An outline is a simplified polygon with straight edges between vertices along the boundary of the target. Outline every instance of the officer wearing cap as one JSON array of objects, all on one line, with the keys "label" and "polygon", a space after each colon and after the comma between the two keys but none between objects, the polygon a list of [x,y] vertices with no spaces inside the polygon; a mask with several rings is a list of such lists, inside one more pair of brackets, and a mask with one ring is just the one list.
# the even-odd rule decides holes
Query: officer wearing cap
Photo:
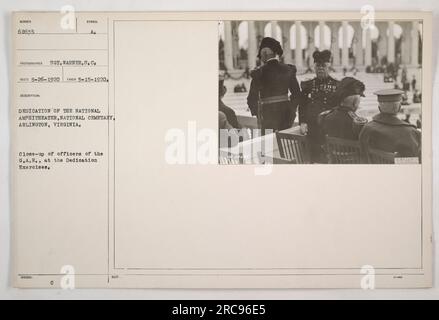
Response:
[{"label": "officer wearing cap", "polygon": [[333,96],[338,87],[339,81],[331,77],[329,73],[331,53],[329,50],[315,51],[313,55],[316,77],[310,80],[304,81],[301,84],[303,99],[299,107],[299,121],[302,134],[307,134],[311,149],[311,162],[325,162],[325,158],[322,146],[324,142],[323,136],[318,123],[318,115],[324,111],[331,109],[335,106]]},{"label": "officer wearing cap", "polygon": [[346,139],[354,140],[358,140],[359,134],[363,127],[367,123],[367,119],[360,117],[355,113],[359,106],[361,97],[364,97],[365,85],[360,81],[351,77],[345,77],[340,83],[334,95],[334,99],[338,106],[330,110],[322,112],[319,116],[319,122],[324,135]]},{"label": "officer wearing cap", "polygon": [[374,116],[372,121],[365,125],[360,134],[359,140],[363,150],[366,155],[369,148],[373,148],[389,152],[396,152],[398,157],[420,157],[421,151],[421,133],[417,130],[415,126],[399,119],[397,115],[401,108],[401,103],[403,91],[395,89],[388,89],[375,92],[378,98],[379,107],[380,113]]},{"label": "officer wearing cap", "polygon": [[252,115],[257,116],[259,127],[263,129],[282,130],[291,127],[295,119],[297,106],[301,97],[301,91],[296,76],[296,66],[282,63],[279,60],[283,53],[280,43],[276,40],[268,37],[262,39],[259,49],[258,58],[262,60],[263,65],[251,72],[251,83],[249,93],[247,98],[247,102]]}]

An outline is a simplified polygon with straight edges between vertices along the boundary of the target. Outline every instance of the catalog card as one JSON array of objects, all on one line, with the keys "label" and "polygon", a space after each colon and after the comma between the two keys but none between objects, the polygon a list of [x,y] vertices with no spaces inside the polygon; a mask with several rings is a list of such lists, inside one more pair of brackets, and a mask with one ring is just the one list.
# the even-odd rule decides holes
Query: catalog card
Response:
[{"label": "catalog card", "polygon": [[12,21],[13,57],[11,88],[13,257],[13,283],[15,287],[182,288],[400,288],[429,287],[432,283],[432,163],[431,128],[432,102],[432,26],[430,12],[300,12],[106,13],[65,10],[58,12],[14,12]]}]

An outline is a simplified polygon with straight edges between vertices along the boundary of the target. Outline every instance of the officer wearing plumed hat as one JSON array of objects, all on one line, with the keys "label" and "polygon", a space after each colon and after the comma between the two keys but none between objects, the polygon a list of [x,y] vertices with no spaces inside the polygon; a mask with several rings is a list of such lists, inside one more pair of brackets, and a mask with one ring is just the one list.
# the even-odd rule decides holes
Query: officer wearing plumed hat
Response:
[{"label": "officer wearing plumed hat", "polygon": [[333,108],[335,104],[333,96],[338,87],[339,81],[333,78],[329,75],[331,52],[327,50],[320,51],[316,50],[313,55],[316,77],[301,83],[302,94],[304,98],[299,107],[299,121],[302,134],[307,134],[310,143],[311,159],[312,162],[325,162],[326,158],[322,146],[324,143],[324,139],[318,123],[318,117],[320,113]]},{"label": "officer wearing plumed hat", "polygon": [[283,54],[282,47],[278,41],[269,37],[264,37],[261,42],[259,48],[258,57],[264,65],[251,72],[251,83],[249,93],[247,99],[247,103],[253,116],[257,116],[259,127],[263,129],[271,129],[275,131],[279,130],[283,130],[291,127],[294,121],[298,104],[301,97],[301,91],[296,76],[296,66],[282,63],[280,60]]},{"label": "officer wearing plumed hat", "polygon": [[328,136],[352,140],[358,140],[359,134],[363,127],[367,123],[367,119],[355,114],[360,104],[361,97],[364,97],[365,85],[360,81],[352,77],[345,77],[339,84],[334,96],[334,101],[337,106],[330,110],[322,112],[319,116],[319,122],[323,134]]},{"label": "officer wearing plumed hat", "polygon": [[360,143],[364,152],[367,154],[368,150],[372,148],[388,152],[397,153],[397,157],[418,157],[420,160],[421,152],[421,132],[414,126],[398,118],[397,115],[401,108],[401,104],[403,91],[396,89],[387,89],[375,92],[378,98],[379,109],[380,113],[374,116],[371,122],[365,125],[359,136]]}]

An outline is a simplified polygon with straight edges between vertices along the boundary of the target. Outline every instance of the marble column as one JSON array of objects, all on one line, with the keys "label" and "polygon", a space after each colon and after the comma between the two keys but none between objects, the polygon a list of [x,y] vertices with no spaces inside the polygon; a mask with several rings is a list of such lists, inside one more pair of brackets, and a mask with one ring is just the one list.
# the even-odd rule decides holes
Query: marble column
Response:
[{"label": "marble column", "polygon": [[371,32],[371,28],[368,27],[365,31],[365,65],[367,66],[371,66],[372,64],[372,45]]},{"label": "marble column", "polygon": [[343,21],[342,24],[342,66],[345,67],[349,67],[349,56],[348,37],[348,23],[347,21]]},{"label": "marble column", "polygon": [[295,64],[297,68],[303,68],[302,43],[302,36],[301,31],[302,25],[301,21],[295,21]]},{"label": "marble column", "polygon": [[411,64],[411,55],[412,37],[411,32],[412,27],[412,23],[410,22],[401,22],[400,24],[402,28],[401,51],[401,63],[405,65],[407,65]]},{"label": "marble column", "polygon": [[355,33],[354,35],[355,39],[354,44],[355,42],[355,49],[354,47],[355,53],[355,58],[356,66],[362,66],[364,65],[363,44],[363,30],[360,22],[353,22]]},{"label": "marble column", "polygon": [[238,64],[239,60],[240,53],[239,42],[239,37],[238,28],[240,21],[232,21],[232,38],[233,58],[234,65],[235,69],[237,67],[239,68]]},{"label": "marble column", "polygon": [[283,57],[284,63],[291,64],[293,63],[292,53],[290,39],[290,34],[291,22],[285,21],[281,21],[283,22],[279,22],[281,28],[282,34],[282,39]]},{"label": "marble column", "polygon": [[262,22],[258,21],[254,21],[255,30],[255,34],[256,38],[257,46],[259,46],[259,42],[260,42],[264,35],[264,31],[263,29]]},{"label": "marble column", "polygon": [[388,37],[387,56],[387,61],[390,63],[394,63],[395,61],[395,46],[394,27],[394,21],[389,21],[388,24]]},{"label": "marble column", "polygon": [[257,55],[257,39],[255,26],[255,22],[253,21],[248,21],[248,48],[247,52],[248,60],[248,66],[250,70],[254,69],[256,67]]},{"label": "marble column", "polygon": [[381,64],[381,59],[387,55],[387,34],[388,24],[385,22],[376,22],[376,27],[377,27],[379,31],[378,48],[377,57],[378,55],[378,63]]},{"label": "marble column", "polygon": [[333,66],[340,66],[340,56],[339,35],[339,31],[340,23],[338,22],[332,22],[331,25],[331,51],[333,59]]},{"label": "marble column", "polygon": [[419,23],[418,21],[414,21],[412,22],[411,39],[411,65],[414,66],[418,66],[419,56]]},{"label": "marble column", "polygon": [[309,26],[309,30],[308,34],[309,38],[309,48],[311,55],[311,57],[315,50],[316,51],[315,43],[315,39],[314,37],[315,33],[314,33],[316,25],[314,22],[310,22],[308,26]]},{"label": "marble column", "polygon": [[312,67],[313,65],[313,60],[312,56],[315,50],[314,33],[314,26],[315,26],[313,22],[302,22],[302,23],[306,30],[307,36],[307,48],[305,54],[305,59],[306,59],[305,63],[309,62],[309,66]]},{"label": "marble column", "polygon": [[224,63],[227,70],[232,70],[234,69],[233,60],[233,50],[232,39],[233,41],[232,34],[232,30],[231,21],[224,21]]}]

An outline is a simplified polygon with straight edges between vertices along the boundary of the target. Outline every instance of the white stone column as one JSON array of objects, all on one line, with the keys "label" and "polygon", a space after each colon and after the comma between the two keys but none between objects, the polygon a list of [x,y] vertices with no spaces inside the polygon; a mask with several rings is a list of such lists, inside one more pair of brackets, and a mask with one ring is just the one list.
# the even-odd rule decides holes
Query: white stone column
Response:
[{"label": "white stone column", "polygon": [[258,21],[254,21],[255,25],[257,41],[257,46],[259,49],[259,43],[264,37],[264,26],[265,26],[264,22]]},{"label": "white stone column", "polygon": [[315,50],[316,52],[315,41],[315,37],[314,39],[315,34],[314,31],[316,26],[314,22],[310,22],[309,25],[309,30],[310,42],[309,46],[311,55],[311,57]]},{"label": "white stone column", "polygon": [[355,45],[355,56],[356,66],[362,66],[364,65],[363,44],[363,30],[360,22],[353,22],[355,29],[355,35],[354,35],[356,40]]},{"label": "white stone column", "polygon": [[232,41],[233,43],[231,21],[224,21],[224,63],[227,70],[232,70],[234,69],[233,60],[233,48]]},{"label": "white stone column", "polygon": [[372,47],[371,32],[371,28],[367,28],[365,31],[365,65],[367,66],[371,66],[372,64]]},{"label": "white stone column", "polygon": [[319,50],[321,51],[325,49],[326,49],[325,43],[324,40],[324,32],[325,22],[323,21],[319,21]]},{"label": "white stone column", "polygon": [[376,22],[375,26],[376,25],[379,31],[378,50],[377,54],[378,58],[378,63],[380,64],[383,57],[387,55],[387,29],[388,24],[385,22]]},{"label": "white stone column", "polygon": [[394,63],[395,61],[395,46],[394,27],[394,21],[389,21],[388,24],[388,38],[387,55],[387,59],[389,63]]},{"label": "white stone column", "polygon": [[301,31],[302,25],[301,21],[295,21],[295,64],[298,69],[303,68],[302,43],[302,37]]},{"label": "white stone column", "polygon": [[256,67],[257,53],[257,39],[255,26],[255,22],[253,21],[248,21],[248,48],[247,52],[248,60],[248,66],[250,70],[254,69]]},{"label": "white stone column", "polygon": [[308,58],[309,56],[310,65],[314,64],[313,63],[313,61],[312,56],[315,50],[314,31],[314,26],[313,22],[302,22],[306,30],[307,36],[307,44],[306,55],[304,55]]},{"label": "white stone column", "polygon": [[348,38],[348,22],[343,20],[342,25],[342,66],[345,67],[349,67],[349,57]]},{"label": "white stone column", "polygon": [[412,27],[412,23],[408,22],[401,22],[401,26],[403,31],[402,33],[401,48],[401,63],[407,65],[411,64],[411,57],[412,49],[411,51],[412,41],[412,36],[411,32]]},{"label": "white stone column", "polygon": [[332,22],[331,25],[331,51],[333,58],[333,66],[340,66],[340,56],[339,35],[339,30],[340,24],[337,22]]},{"label": "white stone column", "polygon": [[411,38],[411,65],[414,66],[418,66],[419,56],[419,22],[417,21],[413,21],[412,23]]},{"label": "white stone column", "polygon": [[279,22],[281,27],[282,33],[282,45],[283,51],[284,63],[291,64],[293,63],[291,47],[290,40],[290,33],[291,23],[287,21],[281,21],[283,22]]},{"label": "white stone column", "polygon": [[233,56],[234,66],[239,68],[238,63],[240,54],[239,41],[239,37],[238,28],[240,21],[232,21],[232,40]]}]

